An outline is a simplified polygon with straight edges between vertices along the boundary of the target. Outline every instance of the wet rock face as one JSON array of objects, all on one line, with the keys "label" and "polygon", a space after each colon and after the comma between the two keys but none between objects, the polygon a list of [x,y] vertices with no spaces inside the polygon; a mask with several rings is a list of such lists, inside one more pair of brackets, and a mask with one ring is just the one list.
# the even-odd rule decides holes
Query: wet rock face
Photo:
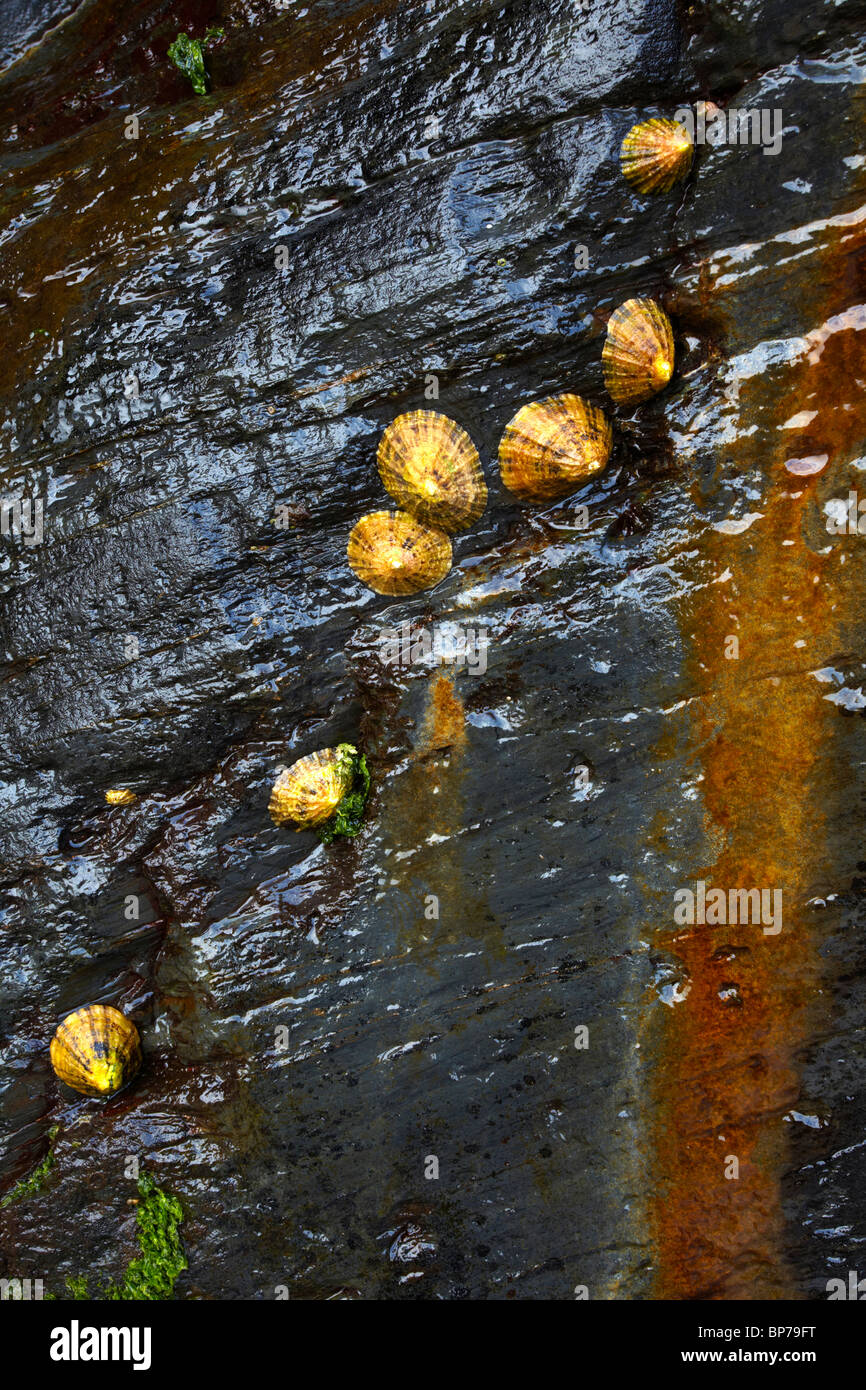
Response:
[{"label": "wet rock face", "polygon": [[[134,1252],[135,1157],[183,1200],[188,1264],[179,1297],[464,1298],[826,1297],[826,1280],[856,1268],[864,1218],[854,1162],[862,1134],[862,535],[827,529],[827,505],[858,490],[863,460],[863,5],[742,3],[680,13],[663,2],[285,6],[260,0],[189,6],[144,0],[107,19],[99,7],[19,6],[0,42],[8,66],[0,78],[2,142],[0,432],[5,496],[42,501],[43,541],[3,537],[3,1176],[9,1188],[43,1156],[50,1126],[60,1124],[46,1189],[0,1211],[1,1273],[42,1278],[61,1295],[67,1274],[120,1271]],[[345,563],[345,538],[357,517],[386,503],[374,462],[380,431],[399,412],[433,405],[467,428],[483,460],[491,499],[481,522],[455,540],[455,569],[434,592],[392,601],[362,589]],[[543,512],[521,509],[500,485],[495,459],[503,426],[526,400],[571,389],[610,410],[599,367],[606,315],[636,293],[661,297],[678,330],[678,373],[663,395],[616,420],[615,459],[597,482]],[[688,181],[668,195],[640,197],[620,177],[618,145],[632,122],[697,101],[784,115],[781,148],[702,146]],[[366,748],[376,784],[364,832],[328,848],[269,822],[266,801],[280,765],[344,740]],[[47,1048],[60,1017],[94,1001],[117,1004],[140,1026],[146,1063],[135,1085],[107,1103],[59,1092]],[[698,885],[783,893],[782,920],[676,921],[675,894]],[[178,28],[200,34],[213,21],[226,30],[209,55],[214,93],[198,99],[165,57]],[[133,805],[106,807],[106,789],[136,791]],[[442,663],[449,631],[464,660]]]}]

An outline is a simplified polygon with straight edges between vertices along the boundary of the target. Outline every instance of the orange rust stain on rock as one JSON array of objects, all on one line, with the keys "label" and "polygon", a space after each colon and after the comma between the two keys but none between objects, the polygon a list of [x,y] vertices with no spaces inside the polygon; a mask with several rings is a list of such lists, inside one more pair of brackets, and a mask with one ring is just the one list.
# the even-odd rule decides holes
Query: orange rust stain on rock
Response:
[{"label": "orange rust stain on rock", "polygon": [[[856,382],[866,379],[866,335],[847,311],[861,299],[863,233],[858,226],[829,236],[821,252],[820,274],[802,279],[818,285],[805,349],[772,389],[754,377],[740,391],[740,437],[730,457],[744,467],[761,466],[764,481],[763,518],[736,538],[709,531],[701,544],[701,563],[712,577],[731,570],[731,581],[698,587],[682,619],[683,636],[688,646],[687,689],[707,692],[692,704],[691,730],[703,797],[709,861],[695,875],[715,887],[782,889],[782,932],[765,935],[761,924],[671,926],[657,933],[656,942],[681,960],[691,986],[686,997],[666,1013],[654,1084],[655,1146],[653,1219],[658,1257],[658,1297],[680,1299],[788,1298],[801,1296],[786,1265],[780,1182],[786,1155],[785,1113],[799,1097],[798,1056],[814,1025],[821,974],[802,905],[833,852],[825,840],[826,811],[840,791],[831,756],[837,713],[810,672],[826,663],[843,643],[846,626],[863,607],[863,587],[856,563],[840,564],[841,546],[820,555],[828,540],[818,513],[821,491],[845,492],[850,455],[866,435],[866,406]],[[793,478],[784,470],[795,431],[781,427],[804,410],[816,412],[809,424],[808,451],[829,454],[821,477]],[[740,659],[726,659],[726,640],[735,635]],[[739,1178],[724,1176],[729,1155],[739,1160]],[[757,440],[745,431],[758,420]]]},{"label": "orange rust stain on rock", "polygon": [[[669,1298],[791,1297],[784,1261],[778,1182],[782,1117],[798,1097],[797,1050],[806,1035],[806,1012],[815,992],[817,969],[799,912],[813,854],[820,851],[824,822],[811,778],[831,714],[814,679],[802,673],[773,674],[771,632],[800,614],[817,629],[829,616],[800,549],[780,548],[789,533],[790,506],[785,498],[774,510],[772,531],[742,548],[735,592],[728,598],[722,585],[697,602],[691,621],[699,634],[690,677],[711,690],[696,706],[692,728],[702,772],[707,838],[716,857],[697,872],[712,887],[782,890],[782,931],[765,935],[762,923],[671,927],[660,935],[660,944],[682,961],[690,992],[667,1016],[657,1099],[663,1119],[656,1140],[660,1198],[656,1214],[661,1296]],[[736,632],[740,640],[740,660],[725,660],[725,639]],[[728,1157],[737,1158],[739,1177],[725,1177]]]},{"label": "orange rust stain on rock", "polygon": [[[464,707],[451,678],[442,672],[431,680],[415,744],[400,792],[400,828],[404,841],[418,846],[404,872],[402,885],[398,888],[411,906],[402,934],[403,943],[415,947],[425,944],[457,940],[466,911],[464,850],[459,836],[464,820],[464,802],[462,793],[463,757],[466,741]],[[424,915],[433,911],[431,896],[435,897],[435,915]]]},{"label": "orange rust stain on rock", "polygon": [[463,704],[450,677],[439,673],[430,690],[415,752],[416,757],[436,751],[451,749],[461,751],[466,743],[465,713]]},{"label": "orange rust stain on rock", "polygon": [[469,940],[480,942],[492,953],[504,953],[502,932],[491,914],[466,837],[466,809],[464,791],[468,741],[463,703],[451,675],[440,672],[430,678],[413,746],[406,767],[391,782],[381,825],[384,840],[402,852],[400,859],[391,859],[387,898],[398,923],[398,944],[419,954],[432,975],[438,973],[440,953]]}]

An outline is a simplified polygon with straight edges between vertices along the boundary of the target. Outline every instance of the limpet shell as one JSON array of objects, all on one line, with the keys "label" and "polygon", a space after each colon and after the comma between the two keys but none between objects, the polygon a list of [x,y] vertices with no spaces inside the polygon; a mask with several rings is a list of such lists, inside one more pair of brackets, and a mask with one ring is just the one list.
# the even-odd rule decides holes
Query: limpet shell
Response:
[{"label": "limpet shell", "polygon": [[379,473],[385,488],[402,509],[429,525],[450,532],[466,529],[479,519],[486,507],[487,491],[477,451],[467,432],[446,416],[430,410],[417,410],[399,415],[385,430],[379,444],[377,458]]},{"label": "limpet shell", "polygon": [[58,1078],[80,1093],[91,1096],[109,1096],[123,1088],[135,1075],[141,1066],[142,1054],[139,1034],[135,1025],[113,1006],[91,1005],[81,1008],[67,1016],[58,1027],[50,1045],[51,1064]]},{"label": "limpet shell", "polygon": [[616,404],[633,405],[645,401],[664,388],[671,379],[675,363],[674,337],[670,321],[662,309],[651,299],[630,299],[616,309],[608,321],[607,334],[602,353],[602,366],[607,390]]},{"label": "limpet shell", "polygon": [[347,548],[348,563],[360,580],[375,592],[385,595],[406,595],[434,587],[450,570],[452,563],[451,541],[445,532],[430,526],[405,512],[385,510],[367,514],[356,523],[349,537]]},{"label": "limpet shell", "polygon": [[499,448],[500,471],[504,485],[522,500],[539,504],[560,498],[582,486],[589,478],[603,469],[610,455],[612,432],[610,423],[603,412],[576,395],[567,393],[533,402],[521,407],[506,427]]},{"label": "limpet shell", "polygon": [[677,121],[664,118],[653,118],[633,126],[623,139],[620,155],[623,174],[641,193],[666,192],[688,173],[694,154],[693,141],[687,130]]},{"label": "limpet shell", "polygon": [[278,825],[295,823],[298,829],[318,826],[330,819],[352,786],[354,776],[353,761],[356,750],[352,745],[342,744],[334,748],[323,749],[303,757],[281,773],[273,787],[268,807],[272,820]]},{"label": "limpet shell", "polygon": [[105,800],[108,805],[130,805],[135,803],[138,799],[136,793],[128,789],[111,789],[105,791]]}]

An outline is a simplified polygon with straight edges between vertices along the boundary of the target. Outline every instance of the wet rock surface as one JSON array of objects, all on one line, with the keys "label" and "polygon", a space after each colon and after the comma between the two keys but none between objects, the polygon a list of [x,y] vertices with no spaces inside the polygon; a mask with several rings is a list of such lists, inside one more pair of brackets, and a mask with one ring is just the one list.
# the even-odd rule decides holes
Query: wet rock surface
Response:
[{"label": "wet rock surface", "polygon": [[[4,496],[44,500],[44,542],[3,537],[2,1104],[6,1190],[40,1160],[56,1123],[55,1163],[43,1192],[0,1210],[0,1273],[41,1278],[62,1297],[67,1274],[118,1273],[135,1252],[132,1156],[182,1199],[188,1268],[175,1290],[183,1298],[567,1298],[826,1297],[826,1280],[856,1267],[864,1217],[858,1173],[863,1134],[863,536],[827,532],[826,503],[858,489],[863,457],[866,5],[526,4],[142,4],[25,6],[0,40],[2,137],[0,434]],[[398,412],[434,404],[469,430],[484,463],[491,501],[480,523],[455,540],[455,569],[433,593],[389,601],[362,589],[345,563],[345,538],[358,515],[385,504],[374,461],[380,431]],[[678,329],[679,372],[661,397],[616,419],[615,459],[597,482],[543,512],[520,508],[500,486],[495,451],[505,423],[526,400],[571,389],[608,408],[599,365],[606,315],[632,294],[660,295]],[[641,198],[621,179],[618,146],[631,122],[697,101],[784,113],[781,151],[725,145],[700,149],[688,181],[668,195]],[[270,823],[266,800],[280,765],[345,739],[367,750],[375,789],[361,837],[326,847]],[[47,1060],[50,1036],[66,1012],[90,1002],[116,1003],[142,1030],[146,1064],[136,1084],[106,1104],[62,1094]],[[674,894],[697,883],[783,891],[783,927],[675,923]],[[382,634],[449,623],[484,636],[483,661],[386,663]],[[214,92],[198,99],[164,56],[179,27],[201,35],[211,22],[226,30],[209,55]],[[113,786],[138,792],[129,808],[104,805]]]}]

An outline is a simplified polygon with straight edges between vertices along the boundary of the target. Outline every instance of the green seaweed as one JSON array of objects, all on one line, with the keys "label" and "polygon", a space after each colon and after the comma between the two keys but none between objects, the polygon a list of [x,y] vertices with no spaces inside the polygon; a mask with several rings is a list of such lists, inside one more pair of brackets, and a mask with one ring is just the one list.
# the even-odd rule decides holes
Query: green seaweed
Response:
[{"label": "green seaweed", "polygon": [[212,27],[207,30],[204,40],[191,38],[184,32],[179,32],[175,40],[168,48],[168,58],[190,81],[194,91],[201,96],[206,96],[210,88],[210,79],[205,60],[204,50],[213,40],[222,36],[224,32],[222,28]]},{"label": "green seaweed", "polygon": [[54,1145],[60,1126],[56,1123],[48,1131],[49,1148],[46,1154],[39,1164],[28,1174],[17,1183],[14,1188],[0,1199],[0,1209],[17,1201],[36,1194],[45,1186],[49,1175],[55,1164]]},{"label": "green seaweed", "polygon": [[342,759],[350,768],[352,776],[350,788],[339,804],[333,816],[318,829],[319,839],[327,845],[338,836],[355,837],[359,832],[363,822],[363,815],[370,788],[370,776],[365,756],[348,744],[340,744],[338,750]]},{"label": "green seaweed", "polygon": [[87,1276],[69,1276],[65,1283],[72,1299],[89,1299],[141,1301],[170,1300],[178,1276],[187,1266],[180,1235],[183,1213],[178,1199],[162,1190],[150,1175],[142,1174],[137,1182],[140,1199],[137,1211],[137,1239],[142,1254],[131,1261],[120,1281],[104,1284],[96,1295],[89,1295]]},{"label": "green seaweed", "polygon": [[171,1298],[176,1278],[187,1266],[180,1235],[183,1213],[178,1199],[159,1188],[155,1180],[146,1173],[137,1180],[141,1200],[137,1212],[137,1236],[142,1255],[130,1263],[122,1281],[105,1294],[107,1298],[138,1300],[157,1300]]}]

